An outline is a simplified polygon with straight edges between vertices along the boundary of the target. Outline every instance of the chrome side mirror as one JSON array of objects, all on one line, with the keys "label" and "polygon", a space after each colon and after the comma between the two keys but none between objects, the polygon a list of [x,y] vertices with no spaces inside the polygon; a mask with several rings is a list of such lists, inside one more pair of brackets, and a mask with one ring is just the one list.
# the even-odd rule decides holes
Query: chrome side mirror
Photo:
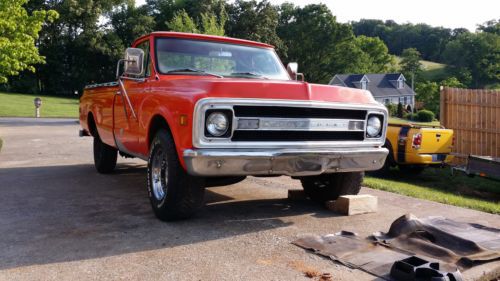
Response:
[{"label": "chrome side mirror", "polygon": [[144,52],[142,49],[138,48],[127,48],[125,52],[124,65],[124,74],[131,75],[140,75],[144,72],[143,66],[144,56]]},{"label": "chrome side mirror", "polygon": [[298,80],[299,75],[301,77],[301,81],[304,81],[304,76],[302,73],[298,73],[298,63],[296,62],[289,62],[287,66],[287,71],[292,79],[294,80]]}]

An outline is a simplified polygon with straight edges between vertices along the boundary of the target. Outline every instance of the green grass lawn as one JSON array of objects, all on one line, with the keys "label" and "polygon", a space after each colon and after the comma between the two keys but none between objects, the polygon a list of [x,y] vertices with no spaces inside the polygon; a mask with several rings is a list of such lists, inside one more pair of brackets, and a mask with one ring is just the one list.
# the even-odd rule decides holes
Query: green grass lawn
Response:
[{"label": "green grass lawn", "polygon": [[[446,70],[446,64],[443,64],[435,62],[423,60],[419,61],[422,65],[422,71],[421,75],[424,81],[425,80],[436,81],[440,81],[445,79],[449,77],[450,75]],[[401,60],[401,57],[396,56],[396,63],[398,67]],[[411,83],[411,77],[406,77],[407,79],[407,83]]]},{"label": "green grass lawn", "polygon": [[425,127],[440,127],[441,125],[439,121],[438,120],[430,122],[422,122],[412,121],[404,119],[394,117],[390,117],[389,120],[389,124],[402,125],[412,124],[415,125]]},{"label": "green grass lawn", "polygon": [[423,78],[427,80],[436,81],[444,80],[445,79],[450,76],[448,72],[446,70],[446,65],[444,64],[428,61],[424,61],[422,60],[421,62],[423,66],[422,77]]},{"label": "green grass lawn", "polygon": [[[0,117],[34,117],[35,113],[35,109],[33,101],[37,95],[10,93],[4,93],[0,92]],[[39,96],[42,100],[41,117],[65,117],[78,118],[78,108],[79,100],[75,98],[70,98],[47,96]]]},{"label": "green grass lawn", "polygon": [[403,174],[397,170],[393,170],[383,177],[365,176],[364,185],[372,188],[391,192],[422,199],[463,207],[496,214],[500,214],[500,182],[478,177],[472,178],[457,172],[452,176],[449,168],[427,168],[421,175],[407,175]]}]

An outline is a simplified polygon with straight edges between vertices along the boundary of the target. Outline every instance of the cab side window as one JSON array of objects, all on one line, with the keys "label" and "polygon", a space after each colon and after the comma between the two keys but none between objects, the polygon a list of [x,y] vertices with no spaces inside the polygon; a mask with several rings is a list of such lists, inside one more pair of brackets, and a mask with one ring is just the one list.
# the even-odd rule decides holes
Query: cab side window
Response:
[{"label": "cab side window", "polygon": [[144,53],[143,72],[139,77],[143,78],[145,77],[149,77],[151,73],[150,66],[151,68],[150,61],[150,55],[149,40],[147,40],[137,45],[137,48],[143,49]]}]

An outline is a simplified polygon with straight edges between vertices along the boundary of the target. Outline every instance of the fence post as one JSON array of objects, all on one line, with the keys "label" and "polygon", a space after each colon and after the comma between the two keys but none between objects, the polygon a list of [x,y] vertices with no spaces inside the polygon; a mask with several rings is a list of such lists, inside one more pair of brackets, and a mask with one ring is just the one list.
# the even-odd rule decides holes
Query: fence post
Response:
[{"label": "fence post", "polygon": [[442,86],[440,86],[440,112],[439,116],[440,122],[442,125],[446,127],[447,123],[446,122],[446,113],[447,115],[446,108],[446,97],[445,99],[446,92],[444,87]]}]

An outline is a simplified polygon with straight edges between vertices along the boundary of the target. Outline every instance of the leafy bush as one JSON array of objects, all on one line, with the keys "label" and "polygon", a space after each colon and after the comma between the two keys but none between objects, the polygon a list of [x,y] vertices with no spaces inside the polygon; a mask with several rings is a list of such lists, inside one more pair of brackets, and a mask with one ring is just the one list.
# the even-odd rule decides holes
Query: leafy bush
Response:
[{"label": "leafy bush", "polygon": [[421,122],[431,122],[434,120],[435,116],[435,115],[432,111],[426,110],[420,110],[422,111],[418,111],[417,116],[417,120]]},{"label": "leafy bush", "polygon": [[408,120],[415,121],[417,120],[417,114],[415,113],[408,113],[404,115],[404,118]]},{"label": "leafy bush", "polygon": [[389,116],[393,117],[397,115],[397,106],[394,104],[390,103],[385,105],[388,110]]}]

